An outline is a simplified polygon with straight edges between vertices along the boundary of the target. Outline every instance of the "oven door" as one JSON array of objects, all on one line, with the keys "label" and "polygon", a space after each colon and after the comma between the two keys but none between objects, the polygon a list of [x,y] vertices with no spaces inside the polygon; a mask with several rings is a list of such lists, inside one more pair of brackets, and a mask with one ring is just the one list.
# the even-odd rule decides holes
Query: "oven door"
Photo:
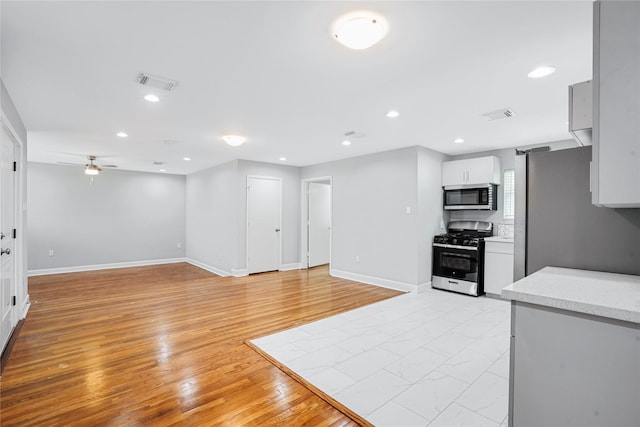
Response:
[{"label": "oven door", "polygon": [[432,287],[442,289],[454,291],[476,296],[483,294],[482,283],[479,283],[482,258],[480,247],[452,245],[437,243],[433,243],[432,283]]}]

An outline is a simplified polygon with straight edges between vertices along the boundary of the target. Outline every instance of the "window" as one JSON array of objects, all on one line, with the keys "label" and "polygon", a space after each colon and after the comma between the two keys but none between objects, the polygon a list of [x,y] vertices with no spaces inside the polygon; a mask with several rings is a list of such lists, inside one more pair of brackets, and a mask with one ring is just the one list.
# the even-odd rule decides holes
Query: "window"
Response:
[{"label": "window", "polygon": [[515,214],[515,169],[504,169],[503,181],[504,185],[503,190],[504,191],[503,198],[503,202],[504,220],[514,220]]}]

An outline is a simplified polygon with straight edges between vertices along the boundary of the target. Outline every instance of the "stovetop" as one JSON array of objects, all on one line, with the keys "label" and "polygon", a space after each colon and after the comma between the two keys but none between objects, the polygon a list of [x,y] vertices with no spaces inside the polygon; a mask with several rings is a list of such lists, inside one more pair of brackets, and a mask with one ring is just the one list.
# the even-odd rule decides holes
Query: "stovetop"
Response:
[{"label": "stovetop", "polygon": [[449,223],[447,229],[449,233],[434,236],[434,243],[448,244],[462,246],[479,246],[484,243],[484,238],[492,236],[493,224],[489,222],[479,221],[455,221]]}]

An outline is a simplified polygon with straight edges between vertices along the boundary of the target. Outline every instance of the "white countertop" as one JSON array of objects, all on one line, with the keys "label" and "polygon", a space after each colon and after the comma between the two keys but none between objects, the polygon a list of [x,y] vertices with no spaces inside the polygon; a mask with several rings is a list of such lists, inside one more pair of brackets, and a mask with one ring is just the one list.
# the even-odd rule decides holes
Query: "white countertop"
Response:
[{"label": "white countertop", "polygon": [[491,236],[493,237],[488,237],[484,238],[485,243],[486,242],[493,242],[510,243],[514,243],[514,239],[513,237],[499,236]]},{"label": "white countertop", "polygon": [[640,276],[628,275],[573,269],[550,267],[546,267],[506,287],[502,290],[502,298],[529,303],[636,323],[640,323]]}]

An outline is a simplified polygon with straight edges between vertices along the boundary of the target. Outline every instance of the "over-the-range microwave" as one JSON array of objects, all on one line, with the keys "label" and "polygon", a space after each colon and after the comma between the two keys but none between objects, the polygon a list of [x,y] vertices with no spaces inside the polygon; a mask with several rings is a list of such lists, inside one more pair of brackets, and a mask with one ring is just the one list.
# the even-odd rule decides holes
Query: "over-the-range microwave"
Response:
[{"label": "over-the-range microwave", "polygon": [[445,210],[497,210],[497,186],[494,184],[487,184],[485,185],[461,188],[457,187],[443,187],[443,204]]}]

